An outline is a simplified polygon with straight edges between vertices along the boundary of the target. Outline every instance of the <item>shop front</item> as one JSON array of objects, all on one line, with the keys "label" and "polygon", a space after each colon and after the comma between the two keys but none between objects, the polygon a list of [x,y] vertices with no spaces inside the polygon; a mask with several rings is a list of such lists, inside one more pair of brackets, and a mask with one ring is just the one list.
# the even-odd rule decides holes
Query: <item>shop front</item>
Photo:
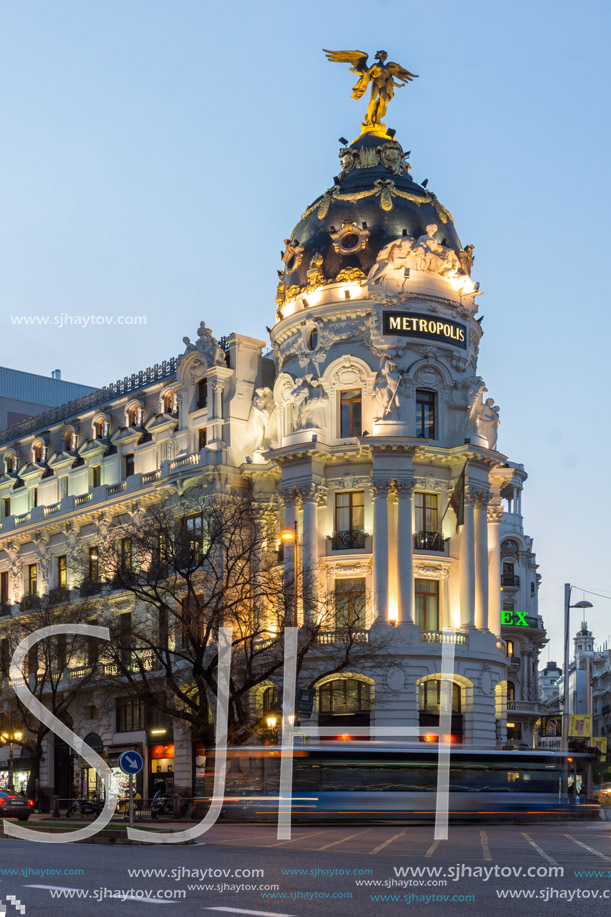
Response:
[{"label": "shop front", "polygon": [[149,785],[149,790],[152,797],[159,790],[164,794],[172,792],[174,788],[174,769],[175,747],[173,743],[171,744],[153,744],[149,745],[149,766],[150,770]]},{"label": "shop front", "polygon": [[[119,800],[127,798],[129,794],[129,776],[123,773],[119,765],[119,759],[121,754],[126,751],[136,751],[143,756],[143,748],[141,743],[134,743],[129,745],[113,746],[109,747],[107,753],[107,762],[111,772],[111,792],[115,793]],[[134,792],[144,796],[143,781],[143,770],[134,779]]]}]

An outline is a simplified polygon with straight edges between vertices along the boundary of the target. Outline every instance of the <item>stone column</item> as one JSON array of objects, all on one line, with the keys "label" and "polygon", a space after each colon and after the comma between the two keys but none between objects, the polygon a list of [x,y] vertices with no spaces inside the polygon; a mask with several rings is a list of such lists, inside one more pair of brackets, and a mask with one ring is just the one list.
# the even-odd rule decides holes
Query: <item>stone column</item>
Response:
[{"label": "stone column", "polygon": [[475,555],[473,495],[469,488],[466,488],[464,507],[464,522],[461,533],[459,566],[460,574],[460,602],[461,626],[473,627],[475,622]]},{"label": "stone column", "polygon": [[489,613],[488,600],[489,596],[488,547],[487,514],[487,505],[491,495],[482,490],[477,496],[475,504],[475,625],[480,630],[487,630],[489,626]]},{"label": "stone column", "polygon": [[414,587],[413,564],[412,511],[412,496],[415,486],[412,481],[407,482],[397,481],[396,486],[398,500],[397,523],[397,557],[398,579],[398,613],[397,624],[414,624]]},{"label": "stone column", "polygon": [[373,589],[374,623],[388,622],[388,584],[389,568],[388,545],[388,497],[390,489],[390,481],[374,481],[371,486],[373,501]]},{"label": "stone column", "polygon": [[300,489],[303,503],[302,565],[302,576],[304,603],[304,623],[311,623],[315,610],[317,592],[318,560],[318,542],[317,507],[321,497],[321,488],[314,484]]},{"label": "stone column", "polygon": [[501,574],[500,549],[500,523],[503,514],[503,510],[500,504],[488,506],[487,512],[488,526],[488,603],[489,607],[488,624],[489,630],[500,638],[501,634],[501,603],[500,578]]}]

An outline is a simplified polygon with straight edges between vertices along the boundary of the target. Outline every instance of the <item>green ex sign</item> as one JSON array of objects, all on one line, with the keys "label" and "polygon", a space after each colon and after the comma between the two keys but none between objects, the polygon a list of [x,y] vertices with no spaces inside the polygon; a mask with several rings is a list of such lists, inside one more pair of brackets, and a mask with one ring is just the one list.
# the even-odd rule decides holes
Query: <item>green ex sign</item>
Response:
[{"label": "green ex sign", "polygon": [[502,624],[506,625],[521,626],[528,626],[525,613],[518,611],[515,612],[507,610],[502,610]]}]

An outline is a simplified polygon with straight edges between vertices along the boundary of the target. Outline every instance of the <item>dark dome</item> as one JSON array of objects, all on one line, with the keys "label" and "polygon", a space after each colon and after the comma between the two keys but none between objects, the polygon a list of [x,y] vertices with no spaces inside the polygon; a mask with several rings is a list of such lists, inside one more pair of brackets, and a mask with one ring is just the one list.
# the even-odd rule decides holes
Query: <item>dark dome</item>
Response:
[{"label": "dark dome", "polygon": [[435,238],[459,255],[462,248],[450,214],[430,191],[411,180],[406,158],[399,143],[388,137],[367,133],[339,152],[343,168],[332,188],[319,197],[305,212],[294,230],[284,253],[286,294],[290,295],[291,287],[304,288],[337,279],[340,272],[347,271],[339,279],[358,279],[358,271],[366,276],[384,246],[402,236],[417,238],[424,234],[428,225],[437,224]]}]

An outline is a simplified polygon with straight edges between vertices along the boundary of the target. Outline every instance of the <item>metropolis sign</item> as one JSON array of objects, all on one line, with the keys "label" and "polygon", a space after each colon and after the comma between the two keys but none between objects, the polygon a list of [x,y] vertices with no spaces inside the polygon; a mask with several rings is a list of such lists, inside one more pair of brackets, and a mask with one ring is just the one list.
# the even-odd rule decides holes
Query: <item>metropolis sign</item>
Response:
[{"label": "metropolis sign", "polygon": [[388,311],[383,312],[383,333],[388,334],[429,339],[451,344],[466,349],[467,345],[467,330],[465,325],[445,318],[441,320],[430,316],[416,313],[406,313],[402,311]]}]

